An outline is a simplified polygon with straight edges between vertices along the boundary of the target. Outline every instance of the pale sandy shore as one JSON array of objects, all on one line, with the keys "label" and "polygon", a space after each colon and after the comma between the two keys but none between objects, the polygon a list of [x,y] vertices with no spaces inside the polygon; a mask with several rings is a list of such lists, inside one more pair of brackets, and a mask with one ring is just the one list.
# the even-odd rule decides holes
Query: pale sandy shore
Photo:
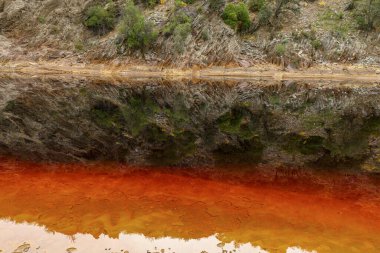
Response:
[{"label": "pale sandy shore", "polygon": [[201,68],[195,67],[182,69],[156,66],[132,65],[115,65],[102,63],[88,64],[71,63],[66,61],[54,62],[4,62],[0,63],[0,74],[18,74],[25,77],[36,75],[66,75],[92,77],[102,77],[131,78],[135,77],[164,78],[174,79],[178,78],[193,79],[246,79],[265,78],[277,80],[335,80],[339,81],[350,80],[380,82],[380,66],[341,65],[319,65],[308,69],[300,70],[290,69],[282,70],[279,66],[273,65],[259,65],[247,68],[237,67],[215,67]]}]

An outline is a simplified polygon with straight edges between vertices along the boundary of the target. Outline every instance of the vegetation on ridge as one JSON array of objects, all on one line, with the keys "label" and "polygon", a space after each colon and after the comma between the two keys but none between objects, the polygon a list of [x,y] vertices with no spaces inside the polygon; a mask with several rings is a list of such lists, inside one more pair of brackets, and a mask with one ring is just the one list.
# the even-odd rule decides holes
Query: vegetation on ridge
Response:
[{"label": "vegetation on ridge", "polygon": [[125,45],[129,49],[139,49],[143,55],[145,50],[151,46],[155,40],[157,36],[152,23],[150,21],[146,21],[144,16],[140,9],[131,1],[128,1],[124,11],[123,17],[118,28],[120,37],[120,44]]},{"label": "vegetation on ridge", "polygon": [[[335,1],[317,0],[208,0],[204,1],[194,0],[91,0],[68,6],[61,1],[34,1],[21,0],[9,2],[10,7],[15,9],[14,14],[0,9],[0,27],[2,39],[5,50],[0,52],[1,56],[11,60],[23,55],[27,58],[46,60],[71,56],[78,58],[78,62],[110,60],[121,63],[125,61],[154,64],[175,65],[179,67],[220,65],[231,64],[243,66],[252,66],[258,63],[271,63],[294,68],[306,68],[315,64],[338,62],[372,65],[380,63],[379,31],[380,27],[380,0],[339,0]],[[33,38],[23,43],[16,39],[33,33]],[[48,50],[38,51],[39,45],[45,45]]]},{"label": "vegetation on ridge", "polygon": [[87,10],[86,17],[84,23],[88,28],[92,29],[97,32],[103,34],[107,31],[113,29],[115,25],[116,21],[116,7],[114,3],[110,2],[109,4],[105,6],[97,5],[91,7]]}]

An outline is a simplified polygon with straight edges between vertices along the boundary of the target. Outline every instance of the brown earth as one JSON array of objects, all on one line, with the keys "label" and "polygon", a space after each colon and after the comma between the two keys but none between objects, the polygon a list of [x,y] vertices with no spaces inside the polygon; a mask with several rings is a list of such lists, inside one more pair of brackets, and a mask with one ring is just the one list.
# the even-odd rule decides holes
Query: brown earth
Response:
[{"label": "brown earth", "polygon": [[345,80],[380,81],[380,66],[374,67],[355,65],[343,65],[333,64],[319,65],[303,70],[282,70],[279,66],[270,64],[262,64],[244,68],[232,66],[201,68],[197,67],[187,68],[175,68],[144,65],[116,65],[111,63],[79,64],[74,64],[69,61],[45,61],[39,62],[21,61],[11,62],[6,62],[0,63],[0,74],[12,74],[24,76],[43,75],[62,75],[85,76],[103,78],[109,77],[128,78],[132,77],[163,78],[177,78],[214,79],[228,78],[235,79],[266,78],[278,80]]}]

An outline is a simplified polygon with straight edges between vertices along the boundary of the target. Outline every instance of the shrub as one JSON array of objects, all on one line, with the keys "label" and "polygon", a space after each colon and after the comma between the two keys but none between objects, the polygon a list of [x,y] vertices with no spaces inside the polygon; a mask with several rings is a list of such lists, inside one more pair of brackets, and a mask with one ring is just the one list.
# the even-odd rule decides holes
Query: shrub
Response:
[{"label": "shrub", "polygon": [[249,0],[248,2],[248,6],[249,10],[254,12],[259,11],[266,5],[266,1],[264,0]]},{"label": "shrub", "polygon": [[277,56],[281,56],[285,55],[286,50],[286,46],[283,44],[277,44],[274,49]]},{"label": "shrub", "polygon": [[181,0],[187,4],[193,4],[195,1],[196,0]]},{"label": "shrub", "polygon": [[182,53],[184,48],[184,42],[190,34],[191,32],[191,23],[192,21],[190,17],[183,11],[179,10],[174,13],[171,17],[169,21],[165,26],[163,32],[164,35],[169,37],[169,36],[173,35],[174,47],[175,52],[178,53]]},{"label": "shrub", "polygon": [[270,24],[270,20],[272,15],[272,11],[267,4],[264,4],[260,9],[258,15],[258,25],[261,26],[265,26],[269,24]]},{"label": "shrub", "polygon": [[316,50],[322,49],[323,48],[323,44],[322,44],[321,40],[317,39],[313,39],[312,41],[311,39],[311,43],[312,47]]},{"label": "shrub", "polygon": [[223,6],[224,8],[225,3],[225,0],[209,0],[209,10],[213,12],[218,12],[220,11]]},{"label": "shrub", "polygon": [[263,26],[269,25],[275,27],[279,26],[279,21],[281,20],[280,16],[290,13],[294,13],[298,12],[299,8],[299,4],[300,0],[273,0],[269,1],[265,0],[250,0],[249,4],[250,10],[259,12],[255,21],[252,27],[252,30],[256,30]]},{"label": "shrub", "polygon": [[206,41],[210,39],[210,37],[209,30],[207,29],[203,30],[202,29],[201,36],[204,41]]},{"label": "shrub", "polygon": [[342,12],[337,12],[331,9],[332,8],[328,8],[322,13],[321,18],[322,20],[333,21],[338,21],[343,19],[344,15]]},{"label": "shrub", "polygon": [[165,26],[163,30],[164,35],[169,36],[173,34],[176,27],[181,24],[191,23],[192,21],[191,19],[185,12],[181,11],[176,11],[171,17],[169,21]]},{"label": "shrub", "polygon": [[375,27],[376,22],[380,21],[380,0],[357,0],[356,3],[356,10],[355,14],[356,22],[358,26],[358,29],[362,30],[366,30],[369,31],[374,29]]},{"label": "shrub", "polygon": [[273,15],[274,21],[276,21],[280,15],[289,11],[294,12],[298,11],[299,4],[300,0],[275,0],[273,8]]},{"label": "shrub", "polygon": [[104,33],[108,30],[114,28],[115,22],[115,15],[116,17],[115,11],[116,13],[114,4],[110,4],[107,8],[97,5],[89,8],[86,13],[86,17],[84,22],[85,26],[95,31],[100,33]]},{"label": "shrub", "polygon": [[180,24],[176,26],[173,33],[174,47],[176,52],[179,53],[183,53],[184,46],[184,42],[187,38],[191,32],[191,24],[189,23],[183,23],[185,24]]},{"label": "shrub", "polygon": [[142,0],[142,2],[145,6],[152,7],[156,6],[159,2],[159,0]]},{"label": "shrub", "polygon": [[130,49],[140,49],[142,54],[144,54],[144,50],[150,47],[156,39],[157,35],[153,28],[153,24],[150,22],[146,22],[145,18],[139,8],[135,6],[132,1],[128,1],[124,11],[123,17],[120,24],[119,29],[120,43],[124,45]]},{"label": "shrub", "polygon": [[46,23],[46,19],[45,16],[38,16],[37,19],[39,23],[44,24]]},{"label": "shrub", "polygon": [[76,40],[74,43],[75,50],[78,51],[83,51],[84,49],[84,45],[83,41],[79,40]]},{"label": "shrub", "polygon": [[344,15],[341,11],[336,11],[328,7],[327,7],[325,11],[319,16],[319,20],[318,20],[323,27],[325,29],[329,30],[331,34],[335,37],[345,38],[348,34],[351,29],[352,31],[353,26],[352,22],[346,19],[344,19]]},{"label": "shrub", "polygon": [[175,0],[174,3],[174,5],[175,9],[179,9],[187,6],[187,5],[184,1],[180,0]]},{"label": "shrub", "polygon": [[231,27],[233,29],[239,31],[237,32],[242,32],[247,31],[250,27],[251,23],[247,6],[243,3],[234,4],[230,3],[225,7],[222,17],[225,23]]}]

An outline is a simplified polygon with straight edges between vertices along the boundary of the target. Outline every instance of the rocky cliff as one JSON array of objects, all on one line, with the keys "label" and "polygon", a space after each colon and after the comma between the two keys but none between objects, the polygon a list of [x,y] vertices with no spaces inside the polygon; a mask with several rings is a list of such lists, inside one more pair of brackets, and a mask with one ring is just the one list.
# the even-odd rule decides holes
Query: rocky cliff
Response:
[{"label": "rocky cliff", "polygon": [[380,85],[376,83],[339,83],[335,82],[254,80],[250,81],[170,81],[149,79],[143,80],[101,80],[62,78],[1,78],[0,89],[0,154],[14,156],[25,159],[56,161],[80,161],[103,160],[149,165],[212,165],[221,163],[250,164],[266,163],[278,165],[285,164],[301,166],[325,166],[348,165],[368,170],[380,170]]}]

